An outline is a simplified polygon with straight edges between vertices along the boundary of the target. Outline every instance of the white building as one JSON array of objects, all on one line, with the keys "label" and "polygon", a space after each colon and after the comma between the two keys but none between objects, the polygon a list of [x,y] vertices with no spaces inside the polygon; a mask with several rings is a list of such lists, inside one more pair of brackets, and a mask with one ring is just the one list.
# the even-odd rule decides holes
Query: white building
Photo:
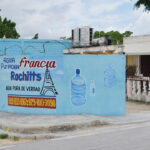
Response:
[{"label": "white building", "polygon": [[83,26],[85,27],[77,28],[73,29],[72,32],[72,46],[75,47],[83,47],[90,46],[92,42],[93,38],[93,28],[87,27],[89,26]]},{"label": "white building", "polygon": [[127,95],[128,99],[139,100],[139,101],[150,102],[150,35],[142,35],[144,36],[139,36],[129,37],[124,39],[124,51],[127,56],[127,73],[129,69],[130,71],[127,75]]}]

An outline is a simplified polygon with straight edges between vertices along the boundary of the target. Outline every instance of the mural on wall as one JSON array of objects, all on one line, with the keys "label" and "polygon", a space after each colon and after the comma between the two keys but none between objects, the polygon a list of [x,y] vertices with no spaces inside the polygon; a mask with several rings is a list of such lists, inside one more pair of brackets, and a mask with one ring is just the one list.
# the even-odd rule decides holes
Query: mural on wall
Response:
[{"label": "mural on wall", "polygon": [[[46,60],[42,57],[37,59],[31,56],[31,60],[26,57],[22,57],[19,62],[18,62],[17,58],[11,57],[12,58],[4,57],[1,66],[2,71],[3,69],[8,71],[10,70],[9,75],[10,73],[10,80],[8,80],[8,84],[6,86],[6,90],[8,93],[8,105],[11,106],[25,107],[40,108],[45,108],[56,109],[56,95],[58,95],[58,93],[55,86],[52,78],[50,74],[50,69],[53,73],[53,70],[58,70],[59,68],[59,72],[62,68],[57,64],[57,57],[52,57],[53,60],[50,59]],[[40,82],[41,86],[35,86],[35,84]],[[29,82],[31,84],[33,84],[31,86],[27,86]],[[18,93],[14,94],[16,90],[17,92]],[[24,96],[22,93],[24,93],[25,92]],[[35,95],[33,94],[36,93]]]},{"label": "mural on wall", "polygon": [[76,69],[76,75],[72,78],[71,83],[71,100],[73,105],[79,106],[85,104],[86,100],[86,84],[85,80],[80,74],[80,69]]},{"label": "mural on wall", "polygon": [[90,87],[90,96],[95,96],[96,92],[96,89],[94,80],[91,80]]},{"label": "mural on wall", "polygon": [[39,55],[25,55],[21,56],[0,56],[0,96],[1,94],[0,103],[0,111],[12,112],[17,113],[40,114],[79,114],[84,113],[99,115],[125,115],[125,55],[58,55],[57,56],[47,55],[43,56]]},{"label": "mural on wall", "polygon": [[71,46],[69,41],[65,40],[33,40],[15,39],[8,39],[4,40],[0,39],[0,56],[4,56],[21,55],[38,55],[42,56],[46,54],[49,55],[63,55],[62,51],[65,49],[69,49]]},{"label": "mural on wall", "polygon": [[105,85],[106,87],[111,88],[117,84],[116,73],[116,72],[112,67],[110,64],[105,70],[104,73],[104,79]]},{"label": "mural on wall", "polygon": [[45,75],[43,83],[42,89],[40,93],[41,95],[45,95],[47,91],[51,91],[52,93],[51,97],[52,96],[58,95],[58,91],[57,93],[55,86],[54,87],[54,83],[51,77],[50,72],[47,66],[46,68]]}]

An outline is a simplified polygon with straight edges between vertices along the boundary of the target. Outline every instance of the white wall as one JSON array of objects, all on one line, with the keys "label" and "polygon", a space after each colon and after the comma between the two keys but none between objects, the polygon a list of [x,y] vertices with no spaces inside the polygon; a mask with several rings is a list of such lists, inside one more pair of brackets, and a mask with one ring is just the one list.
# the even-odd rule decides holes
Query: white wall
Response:
[{"label": "white wall", "polygon": [[127,55],[150,55],[150,35],[144,35],[142,36],[136,36],[125,38],[124,39],[124,51],[126,54]]},{"label": "white wall", "polygon": [[123,51],[123,46],[121,45],[109,45],[107,46],[94,46],[96,47],[92,46],[94,47],[79,48],[74,48],[67,50],[67,49],[63,51],[65,54],[71,53],[75,54],[76,53],[81,53],[82,54],[84,52],[98,52],[102,51],[103,52],[108,50],[109,51],[113,51],[114,49],[115,53],[122,53]]}]

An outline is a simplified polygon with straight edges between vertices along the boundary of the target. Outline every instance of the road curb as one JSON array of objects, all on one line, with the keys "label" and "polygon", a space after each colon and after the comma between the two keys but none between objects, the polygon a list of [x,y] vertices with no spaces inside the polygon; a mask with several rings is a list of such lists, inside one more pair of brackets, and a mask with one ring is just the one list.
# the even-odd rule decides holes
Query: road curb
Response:
[{"label": "road curb", "polygon": [[[104,121],[99,120],[95,120],[93,121],[85,122],[71,123],[67,123],[56,125],[39,125],[41,126],[26,125],[11,123],[9,121],[9,123],[5,121],[5,122],[0,121],[0,127],[6,134],[6,129],[7,131],[7,133],[11,135],[9,136],[15,136],[21,134],[25,137],[30,135],[32,138],[36,135],[45,136],[49,138],[53,138],[54,136],[52,134],[61,132],[72,131],[84,129],[89,128],[96,127],[100,127],[105,126],[110,124]],[[47,135],[44,135],[45,134]]]}]

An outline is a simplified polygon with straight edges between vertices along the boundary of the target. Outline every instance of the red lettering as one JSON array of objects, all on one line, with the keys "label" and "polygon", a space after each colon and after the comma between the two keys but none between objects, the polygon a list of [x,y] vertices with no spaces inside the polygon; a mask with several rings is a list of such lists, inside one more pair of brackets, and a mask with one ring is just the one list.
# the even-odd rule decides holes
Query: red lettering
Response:
[{"label": "red lettering", "polygon": [[35,61],[35,66],[33,67],[37,67],[40,68],[40,61]]},{"label": "red lettering", "polygon": [[25,60],[24,68],[25,67],[26,67],[27,64],[30,64],[28,60]]},{"label": "red lettering", "polygon": [[32,61],[34,60],[30,61],[26,59],[28,58],[24,57],[23,57],[20,62],[19,65],[21,67],[23,63],[24,65],[24,67],[30,66],[28,67],[33,68],[37,68],[35,67],[40,68],[45,68],[43,67],[52,68],[56,68],[56,61],[44,61],[46,60],[38,61]]},{"label": "red lettering", "polygon": [[29,65],[30,68],[33,68],[35,65],[34,61],[31,61]]},{"label": "red lettering", "polygon": [[[43,68],[46,67],[46,61],[41,61],[40,65],[42,69]],[[44,62],[44,66],[43,64]]]},{"label": "red lettering", "polygon": [[57,61],[51,61],[49,65],[50,65],[50,68],[56,68],[55,62]]},{"label": "red lettering", "polygon": [[24,64],[24,59],[28,59],[25,57],[23,57],[20,62],[19,67],[23,66],[22,65],[23,62]]}]

